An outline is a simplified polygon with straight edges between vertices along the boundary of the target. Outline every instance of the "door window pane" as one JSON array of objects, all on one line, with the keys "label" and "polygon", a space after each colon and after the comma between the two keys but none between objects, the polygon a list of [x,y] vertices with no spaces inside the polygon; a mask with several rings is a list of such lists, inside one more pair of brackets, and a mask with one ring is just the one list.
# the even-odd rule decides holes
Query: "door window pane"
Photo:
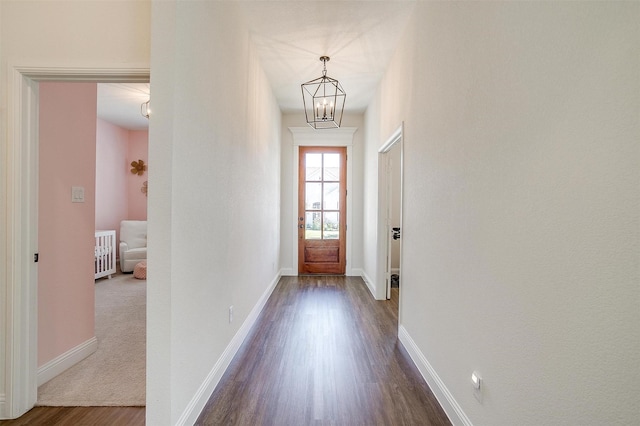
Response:
[{"label": "door window pane", "polygon": [[324,181],[340,181],[340,153],[325,153],[324,156]]},{"label": "door window pane", "polygon": [[339,212],[324,212],[324,222],[323,226],[324,232],[324,240],[333,239],[339,239]]},{"label": "door window pane", "polygon": [[305,164],[306,169],[305,176],[305,181],[318,181],[322,180],[322,173],[321,175],[322,167],[322,154],[318,153],[306,153]]},{"label": "door window pane", "polygon": [[306,212],[305,216],[305,239],[309,240],[320,239],[322,238],[321,229],[321,220],[322,216],[321,212]]},{"label": "door window pane", "polygon": [[305,210],[321,210],[321,199],[322,183],[305,183]]},{"label": "door window pane", "polygon": [[324,203],[324,210],[339,210],[339,183],[324,183],[324,195],[323,199]]}]

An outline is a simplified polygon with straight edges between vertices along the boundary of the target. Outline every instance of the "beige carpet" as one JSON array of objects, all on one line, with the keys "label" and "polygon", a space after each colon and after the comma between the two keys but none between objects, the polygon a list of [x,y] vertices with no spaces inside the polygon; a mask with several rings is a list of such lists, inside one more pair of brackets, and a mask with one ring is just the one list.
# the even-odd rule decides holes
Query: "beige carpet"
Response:
[{"label": "beige carpet", "polygon": [[46,406],[145,406],[146,355],[146,281],[134,279],[132,274],[118,274],[111,279],[103,278],[95,282],[96,300],[96,327],[95,332],[98,343],[98,351],[38,388],[38,398],[37,405]]}]

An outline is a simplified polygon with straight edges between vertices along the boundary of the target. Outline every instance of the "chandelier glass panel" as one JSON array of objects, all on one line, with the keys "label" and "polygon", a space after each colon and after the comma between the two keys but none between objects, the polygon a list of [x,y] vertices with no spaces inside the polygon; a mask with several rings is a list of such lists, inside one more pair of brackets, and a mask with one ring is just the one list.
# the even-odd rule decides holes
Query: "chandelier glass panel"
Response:
[{"label": "chandelier glass panel", "polygon": [[331,59],[327,56],[319,57],[323,64],[322,76],[302,84],[301,86],[306,119],[307,123],[313,128],[318,129],[336,128],[340,127],[345,104],[346,94],[339,82],[337,80],[327,76],[326,63]]}]

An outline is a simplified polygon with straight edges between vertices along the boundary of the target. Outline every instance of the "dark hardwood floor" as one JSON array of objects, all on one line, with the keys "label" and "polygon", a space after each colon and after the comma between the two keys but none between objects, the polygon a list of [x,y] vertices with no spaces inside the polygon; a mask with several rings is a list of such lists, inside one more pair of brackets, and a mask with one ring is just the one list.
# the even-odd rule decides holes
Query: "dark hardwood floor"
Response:
[{"label": "dark hardwood floor", "polygon": [[406,352],[397,340],[397,288],[391,301],[375,301],[362,280],[355,277],[302,276],[282,278],[257,322],[198,419],[197,425],[429,425],[450,425],[448,419]]},{"label": "dark hardwood floor", "polygon": [[[360,277],[306,276],[302,277],[283,277],[273,293],[261,315],[198,419],[196,425],[272,425],[276,426],[329,425],[451,425],[425,382],[397,339],[398,289],[392,289],[392,301],[374,301]],[[4,425],[86,425],[133,426],[145,424],[145,407],[36,407],[19,419],[0,422]]]},{"label": "dark hardwood floor", "polygon": [[99,425],[120,426],[130,426],[145,425],[145,407],[35,407],[24,415],[17,419],[13,420],[0,421],[0,425],[15,426],[37,425],[74,426],[95,426]]}]

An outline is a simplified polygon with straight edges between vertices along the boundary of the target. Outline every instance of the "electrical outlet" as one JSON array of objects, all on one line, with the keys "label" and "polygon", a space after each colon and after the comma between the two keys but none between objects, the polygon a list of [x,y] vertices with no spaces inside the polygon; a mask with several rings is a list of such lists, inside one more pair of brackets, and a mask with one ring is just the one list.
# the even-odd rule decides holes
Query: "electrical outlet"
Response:
[{"label": "electrical outlet", "polygon": [[229,323],[232,323],[233,321],[233,305],[229,307]]},{"label": "electrical outlet", "polygon": [[479,374],[475,371],[474,371],[471,376],[472,386],[473,386],[475,390],[480,391],[481,389],[481,382],[482,380]]},{"label": "electrical outlet", "polygon": [[474,389],[474,395],[478,402],[482,403],[483,397],[483,380],[479,373],[476,371],[474,371],[471,376],[471,383]]}]

